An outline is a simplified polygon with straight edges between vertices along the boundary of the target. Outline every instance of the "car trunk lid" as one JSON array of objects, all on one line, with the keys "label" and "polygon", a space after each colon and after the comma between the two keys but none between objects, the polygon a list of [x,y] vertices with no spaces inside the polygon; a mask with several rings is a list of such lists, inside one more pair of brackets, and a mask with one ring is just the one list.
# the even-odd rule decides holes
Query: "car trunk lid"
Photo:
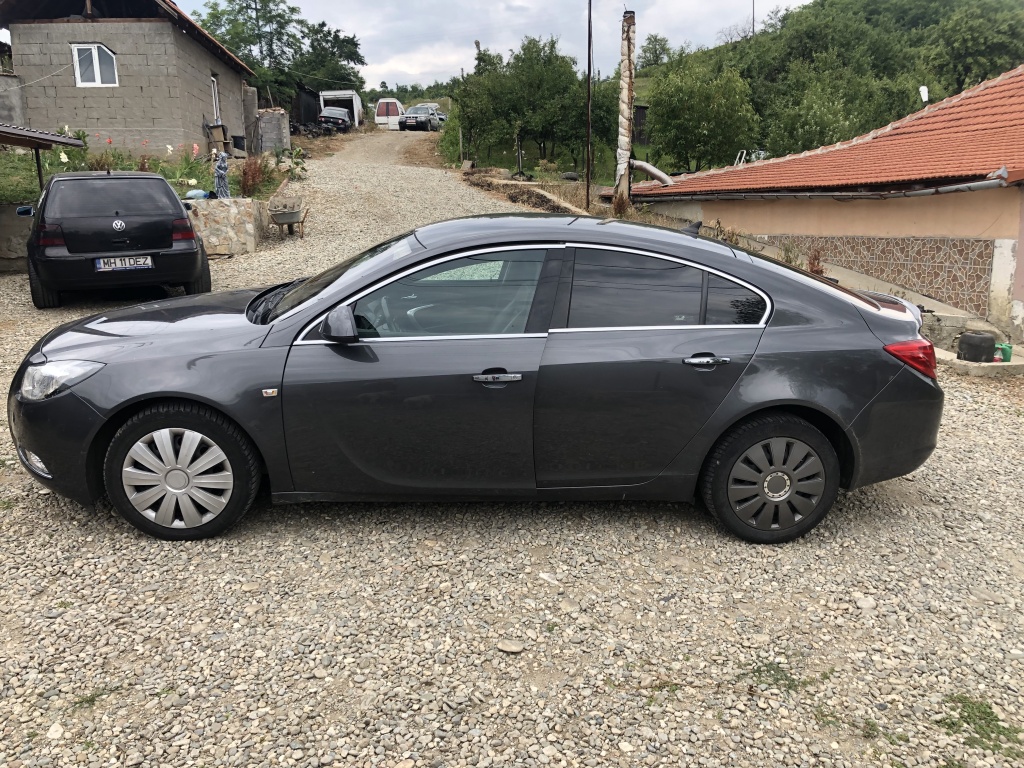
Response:
[{"label": "car trunk lid", "polygon": [[165,250],[172,247],[172,222],[185,216],[182,205],[166,182],[158,178],[143,178],[99,176],[90,178],[60,180],[50,189],[44,210],[45,224],[61,226],[68,252],[74,254],[99,254]]}]

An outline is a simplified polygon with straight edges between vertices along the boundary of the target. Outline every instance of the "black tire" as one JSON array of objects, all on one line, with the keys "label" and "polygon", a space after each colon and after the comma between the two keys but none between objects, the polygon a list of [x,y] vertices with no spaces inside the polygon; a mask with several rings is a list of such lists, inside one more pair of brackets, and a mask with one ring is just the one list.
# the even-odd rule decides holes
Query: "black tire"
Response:
[{"label": "black tire", "polygon": [[[104,463],[104,480],[109,500],[124,519],[143,532],[158,538],[172,540],[198,540],[218,535],[237,523],[252,506],[262,477],[260,459],[252,442],[238,426],[221,414],[197,403],[178,401],[150,406],[134,416],[117,431],[108,448]],[[197,479],[230,476],[231,488],[212,492],[227,502],[216,512],[191,500],[189,505],[201,513],[197,524],[189,525],[182,505],[171,505],[172,525],[157,522],[158,504],[168,494],[165,490],[143,511],[138,510],[129,498],[122,472],[147,471],[156,476],[156,471],[142,462],[128,462],[129,453],[141,441],[145,441],[163,430],[197,433],[211,445],[200,444],[184,463],[198,468],[198,462],[210,455],[210,450],[219,448],[225,458],[193,473],[189,471],[187,486],[176,492],[176,497],[191,496],[195,487],[208,488],[223,487],[200,483]],[[181,458],[182,434],[173,442],[175,459]],[[151,488],[158,493],[155,483],[142,482],[137,487]],[[159,455],[151,450],[152,457],[166,465]],[[136,490],[133,495],[137,498],[146,492]],[[170,480],[170,471],[163,476]],[[138,468],[134,471],[126,462]]]},{"label": "black tire", "polygon": [[36,308],[41,309],[57,308],[61,306],[61,297],[60,292],[49,288],[39,277],[31,258],[28,258],[28,272],[30,292],[33,303]]},{"label": "black tire", "polygon": [[208,258],[204,250],[201,257],[201,268],[200,273],[196,280],[190,282],[183,285],[186,295],[194,295],[212,292],[212,278]]},{"label": "black tire", "polygon": [[742,539],[753,543],[774,544],[790,541],[805,535],[820,522],[832,507],[838,494],[840,471],[839,461],[834,447],[818,429],[796,416],[774,414],[756,418],[735,427],[718,441],[705,463],[699,482],[699,493],[707,509],[728,529]]}]

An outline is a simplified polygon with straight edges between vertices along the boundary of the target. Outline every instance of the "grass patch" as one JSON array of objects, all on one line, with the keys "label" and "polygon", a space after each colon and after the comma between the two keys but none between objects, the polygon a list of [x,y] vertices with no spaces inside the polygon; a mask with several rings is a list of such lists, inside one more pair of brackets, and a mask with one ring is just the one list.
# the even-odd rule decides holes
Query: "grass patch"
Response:
[{"label": "grass patch", "polygon": [[32,154],[18,155],[11,149],[7,151],[0,151],[0,177],[3,181],[0,185],[0,204],[22,204],[34,202],[39,198],[40,193],[34,161]]},{"label": "grass patch", "polygon": [[872,740],[877,738],[880,736],[881,732],[880,728],[876,721],[868,719],[862,723],[861,730],[861,735],[866,739]]},{"label": "grass patch", "polygon": [[118,690],[119,686],[115,686],[110,688],[104,688],[98,689],[86,695],[79,697],[71,704],[71,708],[78,709],[90,708],[96,704],[100,698],[104,697],[113,693]]},{"label": "grass patch", "polygon": [[751,672],[751,676],[756,684],[788,691],[794,691],[806,685],[805,681],[798,680],[787,670],[776,662],[766,662],[754,666]]},{"label": "grass patch", "polygon": [[555,622],[548,622],[545,627],[546,632],[550,634],[554,633],[558,629],[558,624]]},{"label": "grass patch", "polygon": [[939,722],[950,735],[966,733],[965,744],[969,747],[978,748],[1000,753],[1013,759],[1024,757],[1024,750],[1020,739],[1021,729],[1001,723],[999,718],[988,703],[961,694],[946,698],[947,703],[956,706],[959,712],[958,716],[945,718]]},{"label": "grass patch", "polygon": [[815,706],[812,710],[812,714],[816,722],[820,725],[828,727],[834,727],[842,724],[839,714],[832,709],[822,706]]}]

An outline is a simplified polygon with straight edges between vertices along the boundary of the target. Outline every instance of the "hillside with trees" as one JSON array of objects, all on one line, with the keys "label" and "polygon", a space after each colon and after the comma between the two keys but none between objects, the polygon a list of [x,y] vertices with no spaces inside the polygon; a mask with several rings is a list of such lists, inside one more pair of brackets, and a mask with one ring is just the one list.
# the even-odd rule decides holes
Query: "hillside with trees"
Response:
[{"label": "hillside with trees", "polygon": [[650,35],[639,49],[638,70],[650,109],[648,121],[658,161],[689,171],[730,164],[740,150],[762,151],[773,157],[803,151],[859,136],[922,108],[919,86],[927,86],[933,103],[1024,63],[1024,6],[1017,0],[817,0],[791,11],[773,11],[754,35],[749,21],[721,31],[722,45],[709,49],[673,48],[663,36]]}]

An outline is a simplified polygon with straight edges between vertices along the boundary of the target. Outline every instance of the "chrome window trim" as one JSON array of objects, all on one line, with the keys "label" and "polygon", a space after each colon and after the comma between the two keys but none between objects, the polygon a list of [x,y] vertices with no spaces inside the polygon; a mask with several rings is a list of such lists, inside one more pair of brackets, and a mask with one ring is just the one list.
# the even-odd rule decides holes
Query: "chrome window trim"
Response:
[{"label": "chrome window trim", "polygon": [[[476,335],[432,336],[402,337],[383,337],[369,338],[353,343],[347,346],[370,345],[381,343],[389,343],[435,341],[468,340],[491,340],[537,338],[547,338],[549,333],[535,333],[531,334],[498,334]],[[294,342],[293,346],[317,345],[332,345],[337,343],[325,340],[302,340]]]},{"label": "chrome window trim", "polygon": [[623,330],[676,330],[684,328],[765,328],[773,309],[773,302],[765,292],[753,285],[726,272],[678,257],[633,248],[577,242],[568,242],[567,247],[628,253],[675,262],[713,274],[750,290],[763,298],[766,304],[766,310],[758,324],[704,325],[654,326],[640,326],[605,328],[552,329],[552,331],[565,332]]},{"label": "chrome window trim", "polygon": [[[323,344],[336,344],[323,340],[308,340],[303,338],[323,321],[330,312],[338,306],[354,303],[365,296],[404,277],[430,267],[450,261],[475,255],[523,250],[542,250],[564,249],[568,247],[565,243],[536,243],[527,245],[492,246],[452,254],[419,264],[371,286],[339,302],[305,326],[292,345]],[[374,344],[378,341],[425,340],[442,340],[479,338],[516,338],[547,337],[543,334],[497,334],[445,336],[397,337],[390,339],[373,339]]]},{"label": "chrome window trim", "polygon": [[583,333],[629,331],[671,331],[711,329],[712,330],[737,329],[756,330],[765,328],[765,324],[722,324],[710,325],[695,324],[691,325],[653,326],[594,327],[550,329],[548,333]]}]

